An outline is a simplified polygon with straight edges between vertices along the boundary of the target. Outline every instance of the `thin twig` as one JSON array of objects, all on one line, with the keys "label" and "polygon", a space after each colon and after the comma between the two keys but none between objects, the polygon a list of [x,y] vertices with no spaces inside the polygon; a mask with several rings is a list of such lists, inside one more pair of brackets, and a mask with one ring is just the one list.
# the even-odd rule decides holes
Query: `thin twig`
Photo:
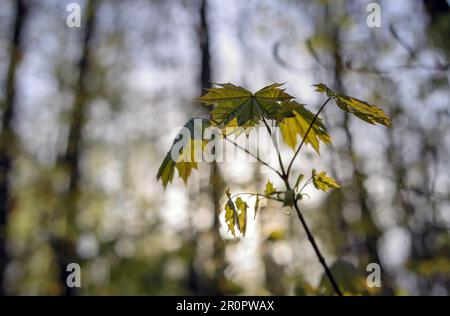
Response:
[{"label": "thin twig", "polygon": [[[254,196],[258,196],[258,197],[263,199],[263,198],[271,200],[276,200],[274,201],[283,202],[280,199],[268,196],[268,195],[257,193],[243,192],[245,193],[238,193],[230,196],[230,199],[232,199],[238,196],[243,195]],[[275,194],[280,192],[273,192],[275,193],[271,193],[271,195]]]},{"label": "thin twig", "polygon": [[281,170],[281,175],[279,175],[283,178],[286,174],[282,160],[281,155],[278,144],[274,137],[274,136],[270,127],[264,118],[262,118],[263,122],[267,129],[270,137],[275,148],[277,153],[277,156]]},{"label": "thin twig", "polygon": [[331,99],[332,98],[328,98],[322,105],[312,120],[302,140],[293,157],[288,167],[286,174],[289,176],[291,168],[304,143],[307,138],[308,135],[314,124],[320,113]]},{"label": "thin twig", "polygon": [[318,246],[305,220],[298,206],[297,201],[295,201],[294,206],[295,209],[299,219],[307,235],[309,241],[313,247],[314,250],[319,261],[322,265],[329,280],[333,287],[333,288],[337,295],[342,296],[344,296],[343,295],[326,262],[318,247]]},{"label": "thin twig", "polygon": [[277,173],[281,178],[282,176],[282,174],[277,170],[271,166],[267,163],[262,160],[256,155],[250,152],[250,151],[228,138],[225,137],[223,138],[232,144],[236,147],[242,150],[259,161],[262,164],[269,168],[273,171]]}]

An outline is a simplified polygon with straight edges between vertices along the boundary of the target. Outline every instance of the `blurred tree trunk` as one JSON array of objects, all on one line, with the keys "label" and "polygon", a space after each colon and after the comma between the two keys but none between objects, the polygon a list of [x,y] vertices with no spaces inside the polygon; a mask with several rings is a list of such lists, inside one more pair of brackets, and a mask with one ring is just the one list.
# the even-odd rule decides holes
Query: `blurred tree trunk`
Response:
[{"label": "blurred tree trunk", "polygon": [[[353,185],[356,190],[356,202],[360,205],[361,219],[360,223],[363,229],[362,243],[365,247],[367,252],[366,264],[371,263],[378,263],[381,267],[381,261],[378,252],[377,245],[378,241],[381,236],[381,232],[374,221],[372,216],[372,212],[368,202],[368,193],[364,185],[364,180],[366,176],[363,171],[359,166],[356,160],[356,154],[354,150],[354,142],[349,125],[349,116],[346,112],[343,118],[342,127],[345,133],[346,139],[346,145],[343,149],[351,164],[353,169]],[[334,71],[334,79],[335,89],[345,94],[345,88],[342,83],[344,72],[343,61],[341,56],[340,33],[339,26],[335,26],[330,39],[333,47]],[[391,294],[392,290],[388,280],[383,272],[383,288],[384,294]]]},{"label": "blurred tree trunk", "polygon": [[80,159],[82,147],[82,133],[85,123],[85,113],[89,98],[87,78],[90,71],[91,57],[91,40],[94,32],[95,24],[97,0],[90,0],[87,4],[86,10],[84,15],[85,19],[85,31],[82,46],[81,56],[78,65],[79,69],[74,102],[71,110],[69,128],[69,135],[67,147],[65,152],[58,160],[58,164],[67,172],[68,176],[69,186],[67,192],[62,196],[61,203],[62,211],[65,211],[65,234],[60,240],[56,240],[56,255],[60,271],[60,286],[62,295],[75,295],[76,291],[74,287],[67,287],[66,280],[69,273],[65,270],[69,263],[81,263],[76,253],[77,226],[76,221],[80,191],[81,170],[80,169]]},{"label": "blurred tree trunk", "polygon": [[[213,237],[213,254],[214,272],[208,286],[208,293],[203,293],[210,295],[223,295],[225,282],[223,274],[224,266],[224,243],[219,231],[220,225],[219,215],[221,211],[221,207],[220,203],[222,178],[217,163],[213,162],[211,165],[208,189],[209,193],[214,209],[214,216],[213,225],[210,232]],[[200,82],[202,95],[206,89],[211,87],[212,76],[211,71],[210,38],[211,37],[208,22],[208,7],[207,0],[200,0],[199,23],[199,27],[198,31],[201,59]]]},{"label": "blurred tree trunk", "polygon": [[10,50],[10,60],[7,73],[5,93],[6,97],[3,107],[2,128],[0,135],[0,295],[4,295],[4,275],[6,267],[8,263],[8,256],[6,248],[7,227],[8,221],[8,214],[13,208],[11,187],[9,182],[13,167],[13,164],[17,148],[17,138],[12,126],[14,122],[16,113],[16,88],[17,80],[16,78],[17,70],[23,54],[22,47],[23,30],[27,13],[27,7],[24,0],[18,0],[16,3],[16,12],[13,33]]}]

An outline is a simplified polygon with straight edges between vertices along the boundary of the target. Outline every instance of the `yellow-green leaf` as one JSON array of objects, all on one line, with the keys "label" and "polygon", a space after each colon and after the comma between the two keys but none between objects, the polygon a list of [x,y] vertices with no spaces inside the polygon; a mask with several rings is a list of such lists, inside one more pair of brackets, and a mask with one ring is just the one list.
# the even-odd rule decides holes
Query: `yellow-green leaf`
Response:
[{"label": "yellow-green leaf", "polygon": [[[286,109],[279,114],[286,116],[282,121],[281,119],[280,128],[281,134],[284,142],[295,151],[297,146],[297,140],[298,136],[304,138],[313,120],[315,115],[304,107],[305,106],[294,101],[292,101],[285,104]],[[305,140],[305,144],[310,144],[319,155],[320,141],[328,145],[331,141],[330,137],[321,119],[317,117]]]},{"label": "yellow-green leaf", "polygon": [[304,178],[304,174],[300,174],[297,179],[295,184],[294,188],[297,188]]},{"label": "yellow-green leaf", "polygon": [[338,188],[340,187],[338,183],[333,179],[332,178],[327,176],[326,172],[323,172],[317,173],[315,169],[313,169],[312,172],[313,179],[313,183],[316,188],[317,189],[326,192],[331,188]]},{"label": "yellow-green leaf", "polygon": [[254,219],[256,219],[256,216],[259,209],[259,195],[256,195],[256,198],[254,208]]},{"label": "yellow-green leaf", "polygon": [[161,179],[163,184],[164,188],[166,188],[167,184],[172,182],[175,168],[175,162],[171,159],[169,154],[167,154],[162,163],[158,171],[157,176],[157,180]]},{"label": "yellow-green leaf", "polygon": [[390,126],[390,120],[383,110],[374,105],[369,104],[366,102],[353,97],[342,94],[331,90],[324,84],[320,83],[315,85],[317,92],[325,93],[326,95],[334,100],[338,107],[347,112],[353,114],[359,118],[371,124],[380,124],[386,126]]},{"label": "yellow-green leaf", "polygon": [[[203,119],[193,118],[184,125],[184,130],[178,134],[173,143],[171,148],[166,155],[157,173],[156,179],[162,181],[164,188],[166,188],[167,184],[172,182],[175,168],[177,169],[179,177],[183,179],[184,183],[186,183],[193,169],[198,169],[197,158],[200,158],[207,140],[203,138],[203,133],[206,128],[210,126],[209,120]],[[180,146],[180,150],[173,157],[172,150],[176,146]],[[189,131],[189,135],[185,134]],[[202,124],[197,126],[196,124]]]},{"label": "yellow-green leaf", "polygon": [[236,220],[236,209],[234,204],[232,200],[228,200],[225,206],[225,220],[229,230],[232,234],[235,238],[236,236],[235,230]]},{"label": "yellow-green leaf", "polygon": [[242,235],[245,236],[246,231],[247,215],[248,204],[239,197],[235,200],[235,204],[237,209],[237,220],[238,228]]},{"label": "yellow-green leaf", "polygon": [[246,232],[247,214],[248,204],[239,197],[238,197],[234,203],[232,199],[229,188],[227,188],[226,193],[228,200],[225,206],[225,220],[229,230],[235,238],[236,236],[236,227],[243,236]]},{"label": "yellow-green leaf", "polygon": [[266,187],[264,193],[266,196],[270,196],[271,194],[275,192],[275,189],[272,182],[269,179],[266,184]]}]

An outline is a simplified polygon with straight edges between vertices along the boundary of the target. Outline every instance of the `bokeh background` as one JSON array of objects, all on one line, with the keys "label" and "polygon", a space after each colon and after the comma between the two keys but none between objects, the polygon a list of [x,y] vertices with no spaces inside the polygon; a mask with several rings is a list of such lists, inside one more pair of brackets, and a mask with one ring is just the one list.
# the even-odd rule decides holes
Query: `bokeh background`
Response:
[{"label": "bokeh background", "polygon": [[[334,145],[323,146],[320,158],[309,147],[294,166],[296,172],[308,172],[313,167],[325,170],[340,182],[342,188],[326,195],[309,189],[310,199],[302,201],[303,212],[342,289],[349,295],[448,295],[450,290],[450,101],[449,97],[450,5],[447,0],[379,0],[382,27],[367,27],[367,1],[151,0],[110,1],[2,0],[0,6],[0,100],[1,114],[0,153],[0,295],[195,295],[199,294],[304,295],[331,294],[322,279],[323,272],[296,217],[282,212],[280,204],[264,204],[255,221],[251,216],[245,238],[232,239],[223,222],[224,189],[230,184],[233,191],[262,191],[267,177],[281,187],[277,179],[258,163],[232,163],[202,164],[186,185],[178,178],[165,190],[155,180],[157,170],[172,141],[173,131],[191,117],[207,115],[207,109],[194,100],[213,82],[231,82],[254,91],[273,82],[286,82],[287,91],[314,111],[324,99],[314,93],[311,85],[319,82],[382,107],[392,119],[392,128],[369,126],[331,106],[323,115]],[[68,261],[81,264],[81,289],[66,289],[64,269]],[[376,262],[382,266],[382,288],[366,288],[367,263]],[[81,4],[81,28],[66,27],[67,5],[72,2]],[[287,160],[293,152],[285,147],[282,156]]]}]

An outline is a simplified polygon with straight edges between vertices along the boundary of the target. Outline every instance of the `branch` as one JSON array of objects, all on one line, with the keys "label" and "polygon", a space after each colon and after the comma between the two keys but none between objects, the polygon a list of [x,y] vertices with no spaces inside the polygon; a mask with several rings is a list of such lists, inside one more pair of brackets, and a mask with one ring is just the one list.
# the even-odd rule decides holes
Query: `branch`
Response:
[{"label": "branch", "polygon": [[224,139],[231,143],[236,147],[242,150],[259,161],[262,164],[269,168],[273,171],[277,173],[281,178],[282,176],[282,174],[277,170],[271,166],[267,163],[262,160],[256,155],[250,152],[250,151],[243,147],[239,145],[235,142],[226,137],[224,137]]},{"label": "branch", "polygon": [[[266,198],[264,199],[274,200],[280,202],[282,202],[282,200],[269,196],[268,196],[264,194],[256,193],[245,192],[241,193],[237,193],[233,195],[230,196],[230,199],[232,199],[236,197],[241,195],[256,196],[260,197],[262,199]],[[275,193],[271,193],[271,195],[273,195],[281,192],[273,192]]]},{"label": "branch", "polygon": [[271,138],[273,144],[276,150],[278,159],[280,166],[281,170],[281,174],[279,174],[283,180],[286,176],[287,175],[285,171],[283,163],[281,157],[281,155],[278,144],[273,136],[272,131],[270,127],[264,118],[262,118],[263,122],[266,127]]},{"label": "branch", "polygon": [[308,135],[314,124],[320,113],[331,99],[332,98],[328,98],[322,105],[312,120],[305,134],[291,161],[288,167],[287,172],[287,176],[289,176],[290,171],[294,161],[301,149],[306,140]]},{"label": "branch", "polygon": [[344,296],[339,288],[337,283],[334,278],[323,256],[320,251],[316,242],[298,206],[297,201],[295,201],[294,206],[299,219],[307,235],[308,239],[312,246],[320,263],[321,263],[329,280],[333,287],[333,288],[337,295],[342,296]]}]

